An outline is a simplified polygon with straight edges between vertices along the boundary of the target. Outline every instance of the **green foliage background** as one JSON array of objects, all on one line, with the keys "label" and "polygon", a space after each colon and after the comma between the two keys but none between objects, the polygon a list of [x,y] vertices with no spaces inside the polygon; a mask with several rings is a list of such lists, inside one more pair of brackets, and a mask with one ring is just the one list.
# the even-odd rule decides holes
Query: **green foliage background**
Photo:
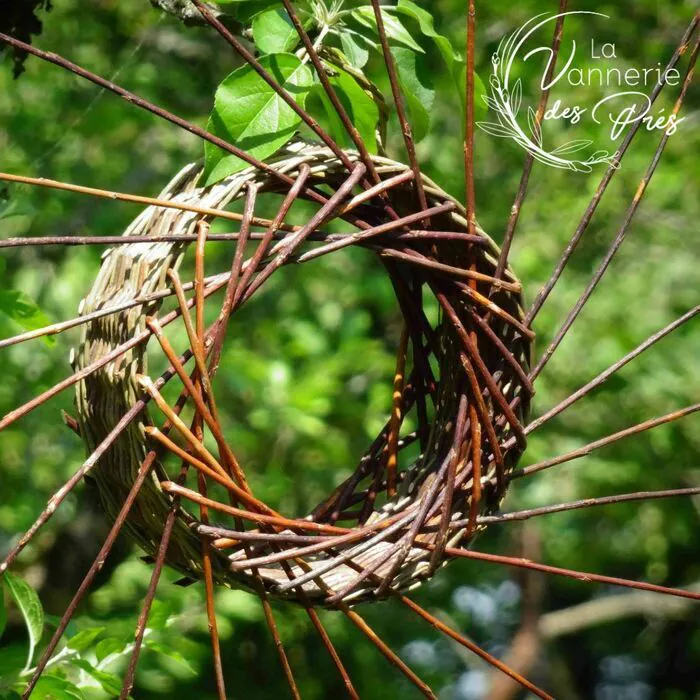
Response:
[{"label": "green foliage background", "polygon": [[[219,395],[230,439],[258,479],[257,493],[289,512],[301,512],[342,479],[386,417],[400,320],[390,287],[368,252],[352,251],[301,269],[285,269],[237,320],[222,360]],[[696,303],[700,286],[697,90],[693,88],[683,109],[687,119],[670,143],[614,265],[539,382],[535,411],[544,411]],[[182,165],[202,155],[199,140],[55,68],[31,58],[21,79],[13,82],[10,57],[4,57],[0,72],[0,170],[154,196]],[[228,46],[206,28],[186,27],[140,0],[56,0],[37,45],[61,54],[204,126],[218,85],[239,63]],[[531,676],[561,698],[698,698],[700,657],[700,614],[696,605],[671,616],[655,605],[639,615],[545,640]],[[543,562],[682,587],[700,581],[697,498],[629,504],[549,516],[536,521]],[[642,420],[697,402],[700,327],[693,321],[532,437],[524,464],[554,456]],[[504,509],[515,509],[577,498],[694,485],[700,480],[700,420],[692,416],[515,485]],[[84,460],[79,440],[62,424],[60,409],[71,411],[72,395],[64,394],[0,434],[0,552],[32,523],[48,497]],[[215,698],[202,595],[198,587],[178,588],[169,574],[160,589],[151,638],[138,679],[135,698]],[[496,565],[458,562],[416,593],[416,599],[496,654],[505,653],[520,623],[520,578]],[[511,260],[531,299],[548,274],[595,190],[601,171],[585,176],[535,165]],[[62,612],[108,529],[91,493],[82,488],[68,500],[19,561],[17,571],[39,591],[50,624]],[[619,65],[640,68],[666,62],[691,16],[693,3],[641,0],[632,4],[579,2],[569,9],[592,9],[612,16],[570,23],[583,36],[616,43]],[[389,602],[361,610],[371,624],[445,698],[487,698],[488,669]],[[618,226],[660,136],[641,133],[624,162],[569,268],[537,321],[538,347],[543,349],[578,296]],[[256,598],[242,592],[222,591],[217,596],[228,686],[233,697],[285,697],[285,683]],[[99,264],[98,249],[20,248],[3,254],[2,291],[22,290],[52,321],[72,317]],[[39,189],[13,187],[5,192],[12,207],[0,221],[0,236],[118,234],[138,212],[138,207]],[[151,570],[127,542],[120,543],[70,632],[100,626],[104,655],[129,639]],[[450,77],[440,67],[439,51],[406,22],[425,51],[435,93],[430,130],[417,149],[425,171],[451,193],[462,194],[461,118]],[[524,155],[513,143],[476,132],[477,215],[482,226],[500,241],[518,184]],[[78,331],[4,351],[0,411],[6,413],[69,374],[68,353]],[[416,693],[338,614],[323,616],[363,698],[410,698]],[[342,696],[342,686],[302,612],[276,606],[282,634],[305,698]],[[477,69],[484,79],[499,39],[544,8],[540,1],[478,3]],[[547,576],[542,613],[560,610],[621,591]],[[12,607],[0,645],[0,693],[26,659],[26,630]],[[464,2],[439,0],[430,4],[438,30],[463,47]],[[521,526],[505,525],[488,532],[477,545],[485,551],[518,553]],[[230,250],[216,243],[208,260],[212,270],[224,269]],[[396,122],[389,127],[388,154],[405,159]],[[579,102],[590,105],[604,94],[595,86],[578,92]],[[0,314],[0,336],[18,332],[14,321]],[[524,73],[525,93],[536,104],[534,74]],[[669,92],[658,103],[669,111],[675,98]],[[57,680],[44,696],[66,692]],[[551,125],[553,142],[567,138]],[[97,686],[85,696],[106,697]],[[83,654],[94,661],[94,643]]]}]

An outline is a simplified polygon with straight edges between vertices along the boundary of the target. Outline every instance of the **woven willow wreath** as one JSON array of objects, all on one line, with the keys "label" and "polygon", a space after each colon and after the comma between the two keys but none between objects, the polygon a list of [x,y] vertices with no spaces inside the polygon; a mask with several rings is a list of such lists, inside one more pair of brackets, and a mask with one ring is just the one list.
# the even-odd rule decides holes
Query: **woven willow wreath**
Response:
[{"label": "woven willow wreath", "polygon": [[[532,390],[527,379],[533,333],[522,324],[521,285],[509,269],[497,275],[498,247],[481,229],[469,236],[462,206],[427,178],[423,178],[428,209],[418,208],[413,172],[406,166],[379,156],[373,158],[381,183],[353,198],[351,189],[366,173],[354,152],[346,154],[355,167],[349,179],[347,167],[326,149],[297,142],[270,165],[292,185],[252,167],[209,188],[198,188],[199,165],[186,166],[159,197],[183,208],[148,207],[123,234],[154,239],[115,247],[105,253],[101,269],[79,312],[85,316],[112,306],[124,310],[87,322],[73,361],[77,372],[101,359],[103,367],[78,383],[77,403],[81,433],[90,455],[126,417],[140,413],[100,458],[92,474],[108,516],[115,519],[136,478],[146,478],[125,522],[129,536],[151,555],[157,551],[165,527],[173,527],[166,561],[189,577],[202,578],[204,551],[219,584],[261,591],[261,585],[272,596],[306,604],[325,605],[372,600],[422,583],[449,559],[446,546],[467,545],[481,527],[477,517],[492,512],[504,497],[510,474],[524,447],[523,427]],[[219,427],[212,381],[228,319],[282,264],[300,263],[351,244],[365,246],[379,255],[394,287],[404,322],[388,422],[367,450],[354,472],[305,518],[286,517],[254,498],[232,446],[226,444]],[[227,288],[219,320],[205,333],[190,320],[183,288],[176,273],[188,244],[207,235],[206,213],[243,197],[247,201],[230,273],[205,279],[198,292],[200,301],[222,287]],[[170,452],[229,490],[230,501],[219,504],[183,487],[161,461]],[[148,379],[145,336],[155,335],[172,364],[160,381]],[[324,204],[304,228],[282,223],[295,197],[314,198]],[[184,317],[191,346],[180,360],[167,341],[167,322]],[[252,216],[257,192],[277,192],[282,203],[274,222]],[[178,504],[183,497],[208,507],[210,515],[230,521],[225,529],[196,518]],[[158,388],[176,373],[185,385],[177,406],[168,406]],[[432,327],[423,310],[422,293],[434,295],[440,307],[440,321]],[[174,285],[181,307],[155,322],[153,317]],[[354,234],[326,234],[321,229],[340,216],[358,227]],[[421,455],[409,465],[398,467],[400,450],[419,441]],[[177,416],[186,399],[195,404],[195,423],[188,427]],[[159,430],[143,403],[155,402],[169,421]],[[210,430],[218,445],[218,458],[203,446],[203,430]],[[415,410],[418,431],[402,434],[404,417]],[[125,342],[134,342],[131,351],[112,360],[110,353]],[[242,261],[246,241],[260,240],[250,260]],[[185,450],[166,436],[177,430],[189,448]],[[196,369],[183,370],[183,363],[194,355]],[[251,226],[264,228],[264,233],[250,233]]]}]

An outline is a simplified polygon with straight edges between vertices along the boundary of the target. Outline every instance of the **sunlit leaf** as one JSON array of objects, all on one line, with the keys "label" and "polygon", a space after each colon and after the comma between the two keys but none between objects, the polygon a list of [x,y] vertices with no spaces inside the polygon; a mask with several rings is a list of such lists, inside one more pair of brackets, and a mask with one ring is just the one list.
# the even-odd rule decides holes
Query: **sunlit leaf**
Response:
[{"label": "sunlit leaf", "polygon": [[398,47],[392,50],[396,63],[403,96],[409,111],[410,123],[415,141],[419,141],[427,135],[430,123],[430,112],[434,103],[435,91],[429,86],[431,81],[430,72],[420,56],[408,49]]},{"label": "sunlit leaf", "polygon": [[[455,82],[457,90],[461,98],[463,111],[465,102],[466,65],[463,58],[456,53],[449,39],[435,30],[434,25],[434,19],[430,12],[410,0],[399,0],[398,6],[391,9],[395,12],[412,18],[417,22],[423,34],[427,37],[432,38]],[[479,119],[484,118],[487,111],[480,96],[486,96],[486,91],[479,76],[474,73],[475,117]]]},{"label": "sunlit leaf", "polygon": [[[379,109],[373,99],[365,92],[352,75],[333,65],[335,73],[329,80],[336,91],[343,106],[347,112],[351,122],[356,128],[370,153],[377,153],[376,129],[379,118]],[[343,145],[352,145],[345,130],[342,126],[342,131],[338,135]],[[327,110],[333,110],[332,106],[328,105]],[[322,91],[319,86],[319,95]]]},{"label": "sunlit leaf", "polygon": [[108,637],[98,642],[95,648],[95,654],[98,662],[100,662],[112,654],[117,654],[121,652],[125,649],[126,645],[124,641],[114,637]]},{"label": "sunlit leaf", "polygon": [[[386,8],[382,8],[382,17],[387,37],[394,41],[410,48],[420,53],[423,53],[423,49],[414,39],[398,18],[392,15]],[[351,14],[353,18],[362,24],[377,32],[377,26],[376,19],[373,8],[367,6],[354,9]]]},{"label": "sunlit leaf", "polygon": [[76,651],[81,652],[90,648],[98,637],[107,629],[104,627],[96,627],[82,630],[69,639],[67,643],[68,647]]},{"label": "sunlit leaf", "polygon": [[[478,74],[474,72],[474,111],[475,119],[481,119],[485,117],[488,111],[485,101],[482,97],[487,96],[487,91]],[[466,67],[463,63],[457,64],[458,82],[458,88],[463,110],[466,110]]]},{"label": "sunlit leaf", "polygon": [[62,677],[56,675],[44,674],[39,680],[32,694],[32,698],[40,698],[43,700],[84,700],[84,695],[80,689],[76,685]]},{"label": "sunlit leaf", "polygon": [[[215,97],[215,106],[207,126],[208,130],[258,159],[263,159],[273,154],[290,140],[301,123],[301,119],[263,79],[250,66],[243,66],[232,73],[220,84]],[[260,62],[273,78],[303,106],[313,82],[311,70],[292,54],[272,54],[262,58]],[[204,179],[208,186],[247,167],[246,162],[207,142],[205,146],[205,166]]]},{"label": "sunlit leaf", "polygon": [[369,50],[367,46],[355,33],[348,30],[340,30],[339,35],[343,51],[350,64],[357,68],[361,68],[365,66],[369,57]]},{"label": "sunlit leaf", "polygon": [[179,663],[189,670],[192,674],[196,674],[196,671],[185,657],[178,651],[160,643],[149,641],[146,646],[153,651],[169,658]]},{"label": "sunlit leaf", "polygon": [[72,664],[84,671],[97,681],[103,689],[106,692],[111,696],[119,696],[122,683],[117,675],[98,669],[85,659],[79,658],[75,658],[70,660]]},{"label": "sunlit leaf", "polygon": [[[0,312],[9,317],[25,330],[34,330],[50,324],[49,320],[45,313],[41,310],[35,302],[22,292],[15,290],[0,290]],[[50,346],[55,344],[55,339],[50,336],[44,336],[43,339],[46,344]]]},{"label": "sunlit leaf", "polygon": [[44,622],[43,608],[37,594],[31,586],[22,579],[8,571],[4,575],[5,584],[22,615],[29,635],[29,646],[25,670],[30,668],[36,647],[42,635]]},{"label": "sunlit leaf", "polygon": [[148,620],[148,628],[161,631],[166,629],[170,620],[173,618],[173,612],[171,606],[166,602],[158,600],[154,600]]},{"label": "sunlit leaf", "polygon": [[281,9],[271,9],[258,14],[254,19],[252,25],[253,36],[256,47],[264,54],[283,53],[293,49],[299,41],[299,36],[287,13]]},{"label": "sunlit leaf", "polygon": [[434,20],[430,12],[410,0],[399,0],[398,6],[390,9],[396,12],[408,16],[417,21],[422,32],[427,37],[433,39],[449,70],[452,74],[456,58],[455,52],[449,39],[437,32],[434,27]]}]

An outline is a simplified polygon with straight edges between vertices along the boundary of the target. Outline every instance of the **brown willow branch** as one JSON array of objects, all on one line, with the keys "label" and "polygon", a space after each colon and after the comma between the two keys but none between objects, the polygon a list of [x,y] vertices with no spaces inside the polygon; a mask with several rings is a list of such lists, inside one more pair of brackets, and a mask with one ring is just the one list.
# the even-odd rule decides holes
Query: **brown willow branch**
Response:
[{"label": "brown willow branch", "polygon": [[[151,293],[120,304],[103,308],[85,315],[32,330],[4,339],[0,340],[0,349],[44,336],[55,335],[69,329],[111,314],[117,313],[137,306],[166,298],[175,294],[174,289],[166,289]],[[225,283],[229,273],[221,273],[207,278],[205,283],[210,284],[223,281]],[[193,288],[193,283],[183,284],[183,290],[189,290]]]},{"label": "brown willow branch", "polygon": [[[411,127],[406,115],[406,111],[400,87],[395,63],[389,45],[379,0],[371,0],[386,69],[390,84],[392,94],[408,157],[410,167],[415,176],[416,192],[420,209],[425,212],[428,206],[419,165],[416,154],[415,146]],[[430,220],[427,216],[423,221],[425,226],[429,227]]]},{"label": "brown willow branch", "polygon": [[465,126],[464,149],[465,193],[465,201],[467,213],[468,230],[469,234],[474,234],[476,222],[474,176],[474,60],[476,36],[475,32],[476,26],[476,14],[474,0],[469,0],[466,21],[466,52],[465,61],[466,65],[465,78]]},{"label": "brown willow branch", "polygon": [[[531,325],[554,287],[557,283],[570,258],[587,228],[610,181],[617,170],[621,161],[629,146],[642,124],[642,120],[638,120],[631,127],[616,153],[615,160],[608,168],[602,178],[583,216],[545,285],[538,293],[526,315],[526,324]],[[686,52],[693,34],[700,21],[700,15],[696,13],[689,25],[679,44],[664,70],[664,75],[675,66],[682,55]],[[651,93],[645,98],[650,108],[655,101],[665,85],[665,81],[656,83]]]},{"label": "brown willow branch", "polygon": [[333,557],[330,561],[325,562],[319,566],[315,567],[308,573],[296,578],[293,583],[286,583],[278,585],[276,590],[280,593],[284,593],[297,585],[301,585],[315,579],[341,565],[349,562],[356,556],[366,551],[404,527],[417,516],[414,509],[407,513],[403,513],[401,518],[397,520],[391,525],[387,527],[371,538],[362,543],[353,549]]},{"label": "brown willow branch", "polygon": [[525,447],[527,441],[521,424],[479,353],[475,344],[465,329],[460,319],[446,296],[439,289],[434,288],[436,299],[449,317],[462,344],[467,355],[482,377],[487,387],[492,400],[496,403],[510,425],[520,446]]},{"label": "brown willow branch", "polygon": [[472,320],[481,329],[488,339],[496,348],[504,359],[513,369],[517,375],[519,380],[523,387],[530,395],[534,394],[534,388],[528,377],[526,372],[521,364],[515,357],[511,351],[493,330],[490,324],[485,321],[473,308],[469,308],[469,314]]},{"label": "brown willow branch", "polygon": [[426,216],[434,216],[453,211],[456,205],[449,201],[442,204],[428,209],[424,212],[415,213],[389,222],[347,235],[340,239],[303,254],[294,259],[296,263],[303,263],[329,253],[360,242],[375,236],[392,231],[420,220]]},{"label": "brown willow branch", "polygon": [[271,254],[277,253],[276,257],[268,265],[251,283],[242,298],[242,302],[246,301],[268,278],[272,273],[289,260],[294,252],[318,226],[321,226],[331,218],[345,198],[349,195],[353,188],[365,174],[366,168],[361,162],[353,167],[350,175],[327,201],[299,231],[286,237],[272,249]]},{"label": "brown willow branch", "polygon": [[[538,376],[562,341],[607,270],[609,265],[624,241],[628,228],[638,208],[640,202],[656,169],[661,156],[671,134],[667,130],[662,137],[652,160],[644,176],[640,182],[631,204],[626,213],[620,228],[613,242],[590,282],[582,295],[576,303],[553,340],[547,348],[533,370],[530,375],[533,380]],[[681,90],[670,116],[677,116],[693,76],[694,68],[700,43],[696,42]]]},{"label": "brown willow branch", "polygon": [[[294,8],[291,0],[282,0],[285,10],[297,32],[316,71],[318,77],[325,92],[332,104],[346,131],[355,145],[373,181],[378,184],[380,179],[368,150],[358,130],[354,125],[338,96],[331,84],[316,50]],[[388,213],[394,212],[389,206]]]},{"label": "brown willow branch", "polygon": [[[5,181],[44,187],[88,195],[113,200],[191,212],[206,216],[217,217],[237,221],[241,221],[243,217],[241,214],[224,210],[199,206],[180,202],[130,194],[77,185],[49,179],[23,176],[0,172],[0,181]],[[270,220],[254,218],[253,224],[261,226],[270,226]],[[118,236],[124,243],[136,242],[137,238]],[[189,238],[185,235],[176,237],[178,241],[185,241]],[[291,227],[280,226],[284,229],[295,230]],[[155,237],[146,237],[150,243]]]},{"label": "brown willow branch", "polygon": [[349,529],[317,523],[311,521],[272,516],[223,504],[208,498],[204,498],[195,492],[170,481],[163,481],[160,485],[164,491],[182,496],[199,505],[201,501],[210,508],[231,515],[253,522],[259,525],[270,525],[298,530],[316,532],[333,535],[349,533]]},{"label": "brown willow branch", "polygon": [[459,278],[483,282],[488,284],[495,288],[518,293],[522,290],[520,283],[507,282],[477,271],[454,266],[436,261],[422,255],[418,251],[412,250],[400,251],[395,249],[382,247],[379,255],[401,260],[405,262]]},{"label": "brown willow branch", "polygon": [[700,411],[700,402],[690,406],[638,424],[597,440],[566,454],[543,461],[511,473],[509,479],[515,479],[520,478],[587,455],[596,450],[628,437],[648,430],[663,424],[671,422]]},{"label": "brown willow branch", "polygon": [[364,620],[358,613],[348,607],[346,603],[340,602],[337,606],[365,636],[370,640],[392,665],[399,669],[414,685],[425,697],[431,700],[438,700],[437,696],[433,693],[429,686],[416,675],[391,649]]},{"label": "brown willow branch", "polygon": [[586,395],[603,384],[611,376],[650,347],[670,333],[700,313],[700,304],[685,314],[651,336],[622,358],[602,372],[589,382],[541,416],[529,424],[525,429],[526,434],[533,432],[545,423],[572,405]]},{"label": "brown willow branch", "polygon": [[[457,458],[453,445],[448,455],[443,462],[428,490],[416,504],[418,510],[411,519],[413,521],[409,530],[398,542],[394,543],[384,555],[369,566],[363,568],[359,575],[341,590],[329,598],[327,602],[333,606],[346,597],[367,578],[371,576],[380,581],[379,586],[376,591],[377,599],[385,596],[389,590],[394,578],[400,569],[409,553],[418,534],[424,524],[429,511],[441,487],[450,463]],[[374,576],[376,570],[395,555],[395,557],[387,573],[383,576]]]},{"label": "brown willow branch", "polygon": [[[563,576],[589,583],[601,583],[687,598],[700,601],[700,592],[674,588],[643,582],[568,569],[538,563],[525,559],[447,547],[445,553],[449,556],[457,558],[465,558],[540,571],[545,573]],[[420,543],[420,545],[430,550],[434,545]]]},{"label": "brown willow branch", "polygon": [[[120,696],[120,700],[127,700],[133,688],[136,670],[153,601],[155,597],[167,554],[168,548],[180,506],[180,498],[176,496],[172,499],[172,503],[165,521],[149,584],[136,625],[134,642],[127,670],[124,677]],[[184,484],[188,470],[188,461],[183,461],[177,480],[178,485]],[[181,393],[176,403],[174,410],[179,414],[186,402],[187,397],[186,393]],[[171,431],[172,423],[168,422],[163,425],[163,432],[157,431],[165,437]],[[196,375],[197,370],[192,373]],[[155,455],[155,451],[150,451]]]},{"label": "brown willow branch", "polygon": [[552,696],[533,684],[514,670],[490,654],[473,642],[457,632],[428,612],[409,598],[400,594],[395,595],[403,604],[438,630],[460,644],[509,677],[538,697],[547,700],[555,700]]},{"label": "brown willow branch", "polygon": [[204,525],[194,525],[196,533],[213,538],[213,545],[222,548],[228,546],[230,541],[236,544],[240,541],[250,541],[261,546],[266,546],[267,542],[298,544],[304,545],[316,543],[323,539],[330,539],[331,535],[299,535],[291,533],[270,533],[257,530],[253,531],[234,530],[220,526]]},{"label": "brown willow branch", "polygon": [[[95,245],[103,245],[116,246],[140,243],[181,242],[191,243],[197,240],[196,234],[171,235],[158,235],[116,236],[112,235],[106,236],[50,236],[15,238],[0,240],[0,249],[27,247],[41,247],[53,245],[72,246]],[[239,241],[241,233],[234,233],[210,234],[206,242],[224,242]],[[328,242],[334,239],[330,235],[318,232],[308,238],[315,242]],[[250,240],[260,240],[264,234],[258,232],[250,234]],[[275,236],[282,239],[285,234],[279,231]]]},{"label": "brown willow branch", "polygon": [[[278,515],[275,511],[258,499],[254,497],[246,487],[247,483],[242,472],[234,472],[233,476],[237,478],[238,484],[229,478],[229,474],[195,435],[173,411],[167,404],[158,390],[150,379],[141,374],[138,379],[141,386],[150,396],[202,460],[215,472],[228,479],[228,490],[235,494],[236,498],[250,508],[269,515]],[[188,393],[195,402],[197,409],[201,414],[204,405],[200,393],[196,391],[196,387],[187,376],[187,382],[181,367],[176,364],[175,368]],[[208,409],[205,409],[207,425],[211,422],[214,427],[212,431],[223,454],[228,454],[221,445],[224,441]],[[171,362],[175,354],[166,353]],[[230,453],[230,448],[225,447]]]},{"label": "brown willow branch", "polygon": [[[124,677],[120,696],[120,700],[127,700],[133,688],[136,670],[152,605],[155,598],[162,571],[164,567],[170,541],[179,509],[179,499],[176,495],[173,501],[164,524],[160,542],[156,555],[149,584],[136,625],[133,647],[126,673]],[[187,471],[187,467],[183,466],[178,477],[178,483],[184,483]]]},{"label": "brown willow branch", "polygon": [[[349,674],[345,668],[325,628],[321,622],[320,617],[314,608],[309,605],[306,610],[313,624],[322,640],[338,671],[342,679],[349,698],[352,700],[359,700],[359,696],[353,684]],[[306,597],[302,589],[299,589],[303,601]]]},{"label": "brown willow branch", "polygon": [[[206,613],[211,643],[215,683],[219,700],[227,700],[223,671],[214,597],[214,583],[210,549],[206,538],[200,537],[202,568],[204,579]],[[193,421],[193,432],[201,442],[204,438],[201,414],[196,412]],[[197,479],[199,493],[206,497],[207,493],[205,477],[199,472]],[[199,520],[206,525],[209,521],[208,508],[204,505],[200,505],[199,512]],[[201,379],[198,375],[197,388],[201,390]],[[203,340],[203,325],[202,334],[198,337]]]},{"label": "brown willow branch", "polygon": [[[108,235],[86,236],[71,235],[65,236],[40,236],[0,239],[0,249],[8,249],[28,247],[42,247],[55,245],[66,246],[105,245],[127,245],[139,243],[184,242],[190,243],[196,241],[196,235],[192,234],[149,235],[122,236]],[[486,239],[477,233],[473,236],[459,232],[416,230],[396,233],[393,238],[398,241],[429,240],[451,240],[485,245]],[[327,243],[342,239],[349,234],[315,231],[308,235],[307,240],[313,242]],[[228,242],[240,240],[241,232],[230,232],[228,233],[216,233],[208,235],[207,242]],[[303,227],[284,224],[281,232],[276,232],[274,238],[282,240],[286,237],[282,231],[298,231]],[[250,240],[261,240],[263,233],[254,232],[249,234]],[[259,219],[259,225],[269,225],[271,220]]]},{"label": "brown willow branch", "polygon": [[104,543],[57,626],[56,630],[39,660],[22,696],[23,700],[29,698],[77,608],[96,576],[102,568],[141,488],[152,468],[155,457],[155,453],[150,453],[142,463],[131,488]]},{"label": "brown willow branch", "polygon": [[402,411],[405,380],[406,361],[408,346],[408,328],[406,322],[404,322],[398,349],[393,383],[392,406],[386,452],[387,498],[393,498],[396,493],[396,480],[398,461],[398,443],[402,420],[404,416]]},{"label": "brown willow branch", "polygon": [[352,198],[341,210],[341,214],[345,214],[352,210],[361,204],[370,200],[378,194],[383,194],[392,189],[396,186],[415,179],[415,173],[411,170],[407,169],[399,174],[381,181]]},{"label": "brown willow branch", "polygon": [[[501,251],[494,276],[498,278],[502,275],[508,264],[508,259],[515,232],[518,222],[521,209],[526,196],[530,175],[534,162],[534,155],[528,151],[526,156],[518,190],[512,207],[501,247]],[[563,33],[564,15],[568,0],[560,0],[558,12],[559,16],[556,22],[550,55],[542,84],[542,89],[540,99],[535,117],[535,121],[537,125],[541,124],[547,104],[554,72],[558,56]]]},{"label": "brown willow branch", "polygon": [[[396,591],[391,591],[391,594],[419,616],[427,621],[434,627],[448,636],[462,646],[476,654],[494,667],[502,671],[539,697],[551,700],[550,696],[509,667],[445,624],[432,615],[408,597]],[[363,567],[350,560],[349,565],[356,570],[362,573]],[[373,573],[369,575],[375,583],[380,583],[381,579]],[[337,604],[344,612],[347,608],[347,604],[341,601]],[[430,548],[434,550],[434,546],[428,546],[422,543],[423,548]]]},{"label": "brown willow branch", "polygon": [[212,378],[217,372],[228,326],[233,309],[234,295],[240,279],[246,246],[251,234],[250,230],[251,222],[254,217],[254,211],[258,190],[257,186],[249,185],[247,191],[244,206],[244,211],[240,234],[232,261],[230,275],[226,288],[219,316],[219,322],[217,334],[214,340],[209,367],[209,373]]},{"label": "brown willow branch", "polygon": [[275,232],[296,200],[310,174],[310,167],[305,163],[300,166],[298,176],[294,184],[287,193],[272,223],[250,259],[243,265],[241,278],[235,290],[232,302],[232,310],[238,306],[250,282],[253,275],[260,265],[267,252]]},{"label": "brown willow branch", "polygon": [[[497,515],[480,517],[477,523],[485,525],[527,520],[533,517],[585,508],[615,504],[622,502],[668,498],[682,496],[700,495],[700,487],[689,487],[669,490],[636,492],[603,497],[582,499],[575,501]],[[460,529],[468,521],[462,520],[451,523],[452,528]]]},{"label": "brown willow branch", "polygon": [[[447,542],[447,537],[450,520],[452,516],[452,508],[458,464],[466,468],[467,459],[466,450],[464,444],[464,436],[467,425],[467,411],[472,443],[472,470],[474,487],[471,494],[472,509],[478,508],[480,497],[480,480],[481,430],[474,405],[469,401],[466,391],[462,391],[459,401],[455,429],[454,449],[455,453],[449,464],[445,486],[444,499],[437,536],[435,541],[437,545],[430,558],[430,572],[434,573],[442,562],[443,552]],[[478,442],[474,439],[478,431]]]},{"label": "brown willow branch", "polygon": [[[467,526],[467,538],[475,532],[482,493],[481,483],[482,439],[482,434],[481,425],[475,407],[472,402],[469,408],[470,413],[469,416],[471,432],[472,450],[472,483],[470,509],[470,513]],[[449,524],[449,520],[446,516],[445,521],[441,526],[442,530],[442,545],[441,549],[444,549],[447,538],[445,530]]]},{"label": "brown willow branch", "polygon": [[[70,478],[49,500],[46,507],[33,524],[10,551],[0,565],[0,575],[5,572],[38,531],[53,515],[66,497],[73,489],[95,466],[99,460],[109,449],[122,433],[141,412],[151,398],[143,395],[120,419],[114,427],[79,468]],[[163,387],[175,374],[174,368],[169,367],[156,382],[156,386]],[[186,352],[182,359],[187,359],[192,355]]]},{"label": "brown willow branch", "polygon": [[[33,399],[5,415],[0,422],[0,431],[1,431],[51,398],[67,388],[77,383],[107,364],[121,356],[130,350],[148,339],[151,334],[151,329],[146,329],[120,345],[94,362],[69,376]],[[160,320],[161,325],[165,327],[178,317],[181,313],[179,309],[175,309]],[[226,279],[213,285],[206,290],[205,296],[209,296],[226,284]],[[190,301],[190,305],[194,302]]]},{"label": "brown willow branch", "polygon": [[[232,154],[270,176],[288,185],[292,184],[292,179],[288,176],[224,140],[168,111],[153,104],[142,98],[56,54],[43,51],[0,32],[0,40],[12,46],[67,70],[96,84],[116,94],[123,99],[164,119]],[[319,203],[325,203],[325,197],[311,188],[304,193]]]},{"label": "brown willow branch", "polygon": [[323,142],[327,146],[346,168],[348,172],[352,172],[354,165],[347,155],[313,117],[300,106],[294,99],[265,69],[255,57],[213,14],[200,0],[191,0],[203,17],[238,54]]}]

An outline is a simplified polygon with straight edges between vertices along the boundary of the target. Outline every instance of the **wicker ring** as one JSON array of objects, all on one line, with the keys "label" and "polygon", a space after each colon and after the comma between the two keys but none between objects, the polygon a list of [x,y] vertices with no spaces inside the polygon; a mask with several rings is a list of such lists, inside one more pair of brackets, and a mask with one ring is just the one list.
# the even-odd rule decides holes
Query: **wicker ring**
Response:
[{"label": "wicker ring", "polygon": [[[509,476],[526,444],[523,430],[532,391],[527,377],[534,334],[523,324],[520,283],[509,268],[496,275],[499,249],[481,229],[469,236],[463,207],[426,177],[422,177],[430,218],[421,218],[411,171],[405,165],[377,156],[372,159],[381,180],[397,182],[382,194],[358,203],[351,213],[366,224],[350,243],[367,247],[379,255],[392,282],[404,320],[392,406],[388,407],[389,420],[349,477],[305,518],[283,518],[266,506],[242,502],[240,482],[225,507],[246,510],[223,530],[201,522],[186,507],[166,470],[163,442],[125,521],[128,535],[150,554],[156,553],[171,508],[176,512],[167,563],[192,578],[202,578],[202,540],[206,542],[218,584],[246,588],[294,602],[325,606],[373,600],[422,583],[450,558],[445,547],[467,544],[482,527],[477,517],[494,512],[506,493]],[[138,242],[117,246],[105,252],[99,273],[80,309],[82,316],[116,306],[116,311],[87,322],[72,361],[76,372],[100,360],[104,365],[77,384],[76,401],[82,437],[90,455],[123,419],[132,422],[98,459],[91,473],[108,516],[114,520],[153,444],[154,418],[139,402],[160,395],[146,376],[147,317],[155,315],[170,285],[168,271],[177,269],[203,215],[196,211],[150,206],[126,229],[124,236],[188,237],[185,241]],[[220,209],[254,189],[289,196],[291,187],[272,175],[251,167],[207,189],[196,186],[201,167],[194,163],[184,168],[163,191],[159,198],[201,209]],[[326,149],[297,141],[269,164],[293,180],[304,174],[316,192],[337,192],[348,177],[348,168]],[[299,251],[289,248],[297,234],[280,226],[255,273],[271,263],[276,250],[288,251],[287,259],[299,261]],[[423,311],[423,295],[433,295],[441,308],[438,323],[431,325]],[[410,464],[400,465],[399,451],[410,442],[420,443],[420,456]],[[418,430],[409,435],[400,434],[404,416],[415,410]],[[114,360],[110,354],[127,342],[133,346]],[[359,163],[357,153],[346,153],[351,163]],[[337,208],[333,216],[349,215]],[[409,224],[391,225],[396,218]]]}]

